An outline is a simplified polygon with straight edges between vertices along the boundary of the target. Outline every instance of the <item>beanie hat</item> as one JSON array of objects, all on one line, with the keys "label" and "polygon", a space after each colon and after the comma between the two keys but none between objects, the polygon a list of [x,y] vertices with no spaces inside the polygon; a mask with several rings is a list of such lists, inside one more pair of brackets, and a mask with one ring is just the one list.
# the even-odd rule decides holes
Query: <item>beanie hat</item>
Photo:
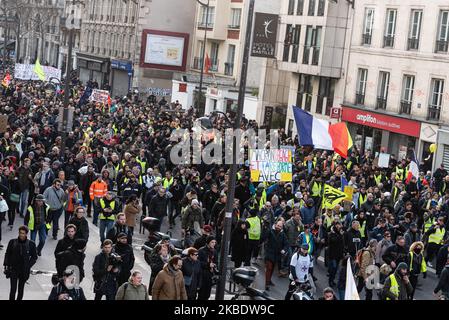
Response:
[{"label": "beanie hat", "polygon": [[122,232],[121,232],[117,235],[117,239],[119,239],[127,237],[126,233]]},{"label": "beanie hat", "polygon": [[397,270],[406,269],[408,269],[408,265],[404,262],[402,262],[397,266]]},{"label": "beanie hat", "polygon": [[208,245],[211,241],[215,240],[215,237],[213,236],[208,236],[206,239],[206,244]]}]

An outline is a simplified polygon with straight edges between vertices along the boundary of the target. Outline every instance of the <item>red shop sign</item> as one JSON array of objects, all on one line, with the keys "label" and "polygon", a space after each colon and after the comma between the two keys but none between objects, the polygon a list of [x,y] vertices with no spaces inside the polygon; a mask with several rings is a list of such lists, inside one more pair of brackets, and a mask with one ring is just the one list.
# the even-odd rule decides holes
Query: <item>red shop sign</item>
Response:
[{"label": "red shop sign", "polygon": [[401,134],[416,137],[420,137],[420,132],[421,126],[420,122],[405,119],[376,113],[370,111],[355,109],[353,108],[343,107],[342,117],[342,121],[346,121],[384,130]]}]

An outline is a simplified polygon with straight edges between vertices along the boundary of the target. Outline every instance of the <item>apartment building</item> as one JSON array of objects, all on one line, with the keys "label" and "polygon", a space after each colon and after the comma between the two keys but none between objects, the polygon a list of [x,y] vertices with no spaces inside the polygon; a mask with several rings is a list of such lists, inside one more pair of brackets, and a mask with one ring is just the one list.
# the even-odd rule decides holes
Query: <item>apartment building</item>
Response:
[{"label": "apartment building", "polygon": [[[186,73],[179,73],[173,84],[173,100],[178,100],[184,107],[197,106],[197,98],[199,89],[200,75],[204,60],[202,54],[205,45],[205,56],[210,62],[208,74],[204,74],[203,91],[206,101],[200,101],[199,111],[203,114],[208,114],[214,111],[221,111],[233,114],[237,109],[238,92],[249,4],[249,0],[210,0],[208,8],[197,3],[196,7],[195,28],[191,45],[192,56],[190,60],[190,71]],[[258,119],[262,118],[260,106],[262,102],[262,84],[265,77],[265,71],[266,65],[270,59],[251,56],[249,60],[246,93],[244,107],[244,115],[250,119]],[[255,5],[255,12],[260,12],[272,14],[280,14],[280,1],[258,0]],[[203,40],[206,32],[206,41]]]},{"label": "apartment building", "polygon": [[[69,35],[70,31],[69,28],[73,28],[72,59],[72,70],[77,70],[77,61],[76,56],[80,50],[81,38],[81,30],[83,5],[80,3],[73,5],[73,0],[65,0],[64,5],[63,14],[59,17],[60,39],[58,66],[59,69],[61,69],[63,74],[65,74],[66,70],[69,40]],[[73,18],[74,20],[68,20]]]},{"label": "apartment building", "polygon": [[20,49],[18,53],[20,61],[27,63],[34,63],[38,57],[42,64],[54,66],[55,67],[59,65],[60,27],[60,18],[63,14],[64,6],[64,0],[32,0],[26,1],[22,0],[17,2],[17,6],[19,12],[21,28],[20,29]]},{"label": "apartment building", "polygon": [[278,45],[277,61],[279,69],[289,73],[288,109],[286,127],[286,132],[293,135],[296,131],[291,105],[295,105],[307,111],[320,118],[330,119],[332,107],[339,106],[344,98],[338,93],[344,91],[346,71],[346,65],[349,54],[349,44],[351,33],[353,9],[350,1],[302,0],[283,0],[281,9],[280,36],[282,40]]},{"label": "apartment building", "polygon": [[[358,0],[355,7],[351,46],[342,106],[342,120],[347,122],[355,144],[362,150],[383,151],[393,154],[401,158],[405,156],[408,148],[414,148],[419,159],[426,158],[430,143],[437,143],[438,129],[449,121],[449,92],[448,88],[449,64],[448,44],[449,36],[449,2],[442,0],[425,1],[413,0],[398,0],[380,1]],[[449,145],[449,140],[445,140],[445,144]],[[449,154],[446,160],[449,166]]]}]

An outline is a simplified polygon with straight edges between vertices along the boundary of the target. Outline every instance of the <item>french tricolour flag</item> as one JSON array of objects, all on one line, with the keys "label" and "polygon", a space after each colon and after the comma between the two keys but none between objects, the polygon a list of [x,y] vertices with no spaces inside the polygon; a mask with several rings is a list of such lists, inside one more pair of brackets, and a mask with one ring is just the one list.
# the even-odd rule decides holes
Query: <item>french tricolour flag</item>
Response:
[{"label": "french tricolour flag", "polygon": [[412,178],[413,177],[419,178],[419,168],[418,163],[416,157],[415,151],[413,150],[410,155],[411,162],[410,162],[408,174],[407,173],[406,183],[408,184]]},{"label": "french tricolour flag", "polygon": [[303,146],[312,146],[316,149],[333,150],[344,158],[347,158],[348,150],[353,146],[353,142],[348,130],[346,124],[342,122],[330,125],[328,121],[317,118],[306,112],[299,107],[293,106],[293,112],[297,128],[299,140],[299,144]]}]

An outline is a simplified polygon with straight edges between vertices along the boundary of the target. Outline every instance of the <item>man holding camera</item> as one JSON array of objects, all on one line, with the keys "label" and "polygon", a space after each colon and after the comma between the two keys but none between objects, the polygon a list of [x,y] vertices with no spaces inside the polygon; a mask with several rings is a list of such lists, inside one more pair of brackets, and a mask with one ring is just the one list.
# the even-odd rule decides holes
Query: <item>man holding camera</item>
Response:
[{"label": "man holding camera", "polygon": [[106,300],[114,300],[116,295],[117,287],[117,278],[120,272],[120,263],[121,257],[114,253],[112,253],[112,240],[106,239],[103,244],[102,252],[96,256],[93,265],[93,278],[95,282],[94,289],[95,296],[95,300],[101,300],[104,294],[106,296]]}]

